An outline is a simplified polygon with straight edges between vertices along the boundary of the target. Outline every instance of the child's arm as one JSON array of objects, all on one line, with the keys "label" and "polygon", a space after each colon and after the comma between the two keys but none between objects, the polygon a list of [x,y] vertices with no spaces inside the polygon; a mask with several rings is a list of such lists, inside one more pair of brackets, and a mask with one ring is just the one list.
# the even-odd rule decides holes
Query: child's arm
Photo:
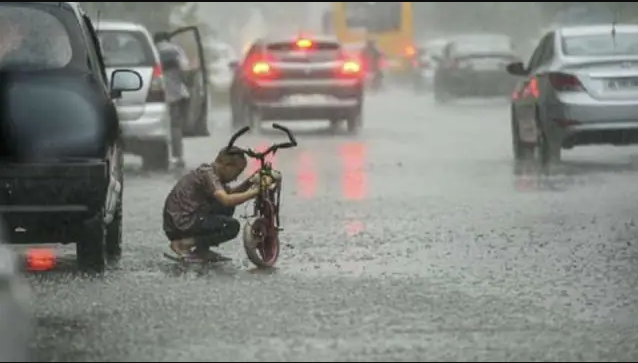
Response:
[{"label": "child's arm", "polygon": [[252,174],[252,175],[236,186],[230,189],[230,193],[240,193],[244,192],[248,190],[255,184],[258,182],[258,172],[256,172]]},{"label": "child's arm", "polygon": [[227,193],[217,175],[216,176],[212,170],[203,174],[209,193],[213,195],[219,202],[225,206],[232,207],[236,206],[256,197],[259,192],[259,188],[251,188],[245,191],[237,193]]},{"label": "child's arm", "polygon": [[224,189],[214,191],[214,195],[217,200],[224,205],[229,207],[233,207],[242,204],[247,201],[256,197],[259,192],[259,188],[252,188],[244,192],[228,194]]}]

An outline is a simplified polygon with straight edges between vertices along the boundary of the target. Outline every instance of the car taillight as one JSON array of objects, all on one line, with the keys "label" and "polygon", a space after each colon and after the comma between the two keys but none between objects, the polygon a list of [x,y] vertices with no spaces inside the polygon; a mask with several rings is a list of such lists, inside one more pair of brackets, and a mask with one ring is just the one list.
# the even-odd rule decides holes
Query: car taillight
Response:
[{"label": "car taillight", "polygon": [[301,49],[308,49],[312,47],[313,46],[313,42],[311,40],[307,39],[298,39],[296,43],[297,47]]},{"label": "car taillight", "polygon": [[270,74],[271,72],[271,68],[269,63],[264,61],[258,61],[253,64],[251,70],[253,75],[257,76],[261,76]]},{"label": "car taillight", "polygon": [[348,61],[344,61],[343,66],[342,64],[341,72],[346,75],[356,75],[360,73],[361,71],[361,64],[353,60],[346,60]]},{"label": "car taillight", "polygon": [[562,73],[550,73],[548,76],[550,83],[555,90],[561,92],[576,92],[583,91],[583,87],[581,83],[576,76],[568,74]]},{"label": "car taillight", "polygon": [[162,67],[158,63],[153,69],[152,76],[150,84],[147,98],[146,103],[161,103],[165,102],[165,89],[163,71]]}]

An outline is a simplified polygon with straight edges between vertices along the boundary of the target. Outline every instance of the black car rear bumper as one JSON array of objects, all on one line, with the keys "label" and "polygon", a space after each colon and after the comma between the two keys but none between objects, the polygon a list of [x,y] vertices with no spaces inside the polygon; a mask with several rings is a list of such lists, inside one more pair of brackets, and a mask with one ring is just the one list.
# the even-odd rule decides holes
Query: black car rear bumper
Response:
[{"label": "black car rear bumper", "polygon": [[515,78],[503,72],[464,72],[457,74],[449,75],[446,77],[435,79],[435,87],[439,89],[443,89],[449,92],[460,95],[509,95],[515,87],[517,82]]},{"label": "black car rear bumper", "polygon": [[11,243],[62,243],[77,242],[86,224],[94,221],[101,222],[109,181],[108,166],[105,161],[94,161],[54,164],[0,164],[0,213],[5,220]]},{"label": "black car rear bumper", "polygon": [[[343,80],[284,80],[255,83],[248,90],[248,103],[258,111],[262,120],[305,120],[328,119],[345,119],[360,111],[363,98],[363,79],[347,79]],[[319,97],[317,101],[294,101],[294,97],[300,98],[309,97]]]}]

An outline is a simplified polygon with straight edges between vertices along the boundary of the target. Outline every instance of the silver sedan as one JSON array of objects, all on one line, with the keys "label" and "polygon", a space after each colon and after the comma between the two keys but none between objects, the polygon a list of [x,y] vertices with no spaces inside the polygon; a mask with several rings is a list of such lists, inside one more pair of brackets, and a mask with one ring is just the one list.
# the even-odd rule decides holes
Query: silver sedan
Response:
[{"label": "silver sedan", "polygon": [[591,145],[600,144],[625,145],[638,143],[638,25],[594,25],[556,28],[549,31],[542,37],[527,66],[519,62],[508,65],[507,69],[510,74],[522,77],[512,95],[512,129],[514,156],[518,160],[536,156],[544,163],[560,159],[562,149],[568,149],[578,145]]}]

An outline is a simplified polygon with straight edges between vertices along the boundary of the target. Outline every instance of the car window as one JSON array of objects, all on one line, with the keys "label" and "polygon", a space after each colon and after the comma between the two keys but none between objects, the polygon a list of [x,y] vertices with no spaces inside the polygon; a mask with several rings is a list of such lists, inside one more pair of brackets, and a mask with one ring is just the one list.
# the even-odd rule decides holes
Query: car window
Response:
[{"label": "car window", "polygon": [[605,34],[599,34],[577,35],[564,36],[561,43],[563,53],[568,56],[600,56],[623,55],[638,55],[638,34],[633,32],[617,32],[614,37],[611,33]]},{"label": "car window", "polygon": [[527,66],[527,70],[534,71],[540,66],[544,56],[545,48],[546,50],[546,45],[550,36],[553,36],[552,33],[546,35],[542,38],[534,52],[531,57]]},{"label": "car window", "polygon": [[461,40],[454,42],[454,54],[460,55],[482,53],[490,53],[494,52],[499,53],[510,53],[514,51],[510,40],[506,38],[477,38],[475,39]]},{"label": "car window", "polygon": [[151,46],[147,38],[144,33],[137,31],[127,31],[99,30],[99,39],[106,67],[128,67],[153,66],[155,62]]},{"label": "car window", "polygon": [[310,41],[309,44],[312,44],[307,48],[302,48],[294,41],[286,41],[284,42],[274,42],[267,45],[267,50],[275,59],[289,61],[293,62],[298,61],[317,61],[319,62],[337,59],[341,57],[341,47],[339,43],[327,41]]},{"label": "car window", "polygon": [[24,70],[42,70],[63,68],[69,64],[73,55],[70,37],[65,27],[55,16],[37,8],[21,6],[14,3],[0,3],[0,68],[18,68]]}]

